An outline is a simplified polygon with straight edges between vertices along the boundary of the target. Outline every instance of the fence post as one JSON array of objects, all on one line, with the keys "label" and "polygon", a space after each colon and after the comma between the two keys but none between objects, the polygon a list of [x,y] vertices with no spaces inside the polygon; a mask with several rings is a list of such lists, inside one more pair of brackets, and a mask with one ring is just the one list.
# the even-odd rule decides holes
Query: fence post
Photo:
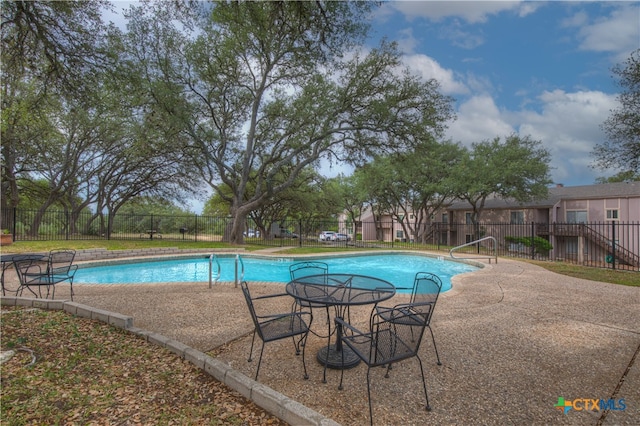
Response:
[{"label": "fence post", "polygon": [[[394,248],[395,238],[395,220],[392,216],[391,221],[391,247]],[[384,239],[384,233],[383,235],[383,241]]]},{"label": "fence post", "polygon": [[535,234],[535,226],[533,220],[531,223],[531,235],[530,233],[531,243],[530,249],[531,255],[531,259],[534,260],[535,260],[535,240],[534,242]]},{"label": "fence post", "polygon": [[611,245],[612,251],[612,260],[611,265],[612,263],[612,269],[616,270],[616,244],[615,225],[615,221],[611,221],[612,231]]},{"label": "fence post", "polygon": [[13,209],[13,213],[12,228],[13,242],[17,241],[16,240],[17,220],[17,207],[14,207]]},{"label": "fence post", "polygon": [[69,211],[65,209],[65,219],[66,223],[65,230],[66,228],[65,236],[65,240],[69,241],[70,231],[70,226],[71,224],[70,215]]}]

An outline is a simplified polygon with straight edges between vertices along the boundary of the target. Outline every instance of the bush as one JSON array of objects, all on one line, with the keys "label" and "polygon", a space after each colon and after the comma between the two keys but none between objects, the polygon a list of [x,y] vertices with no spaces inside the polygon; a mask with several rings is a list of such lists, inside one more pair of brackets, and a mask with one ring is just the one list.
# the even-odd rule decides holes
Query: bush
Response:
[{"label": "bush", "polygon": [[539,254],[548,255],[548,252],[554,248],[546,239],[539,237],[534,237],[533,239],[530,237],[514,237],[508,236],[504,238],[507,243],[520,244],[527,247],[531,247],[533,244],[534,252]]}]

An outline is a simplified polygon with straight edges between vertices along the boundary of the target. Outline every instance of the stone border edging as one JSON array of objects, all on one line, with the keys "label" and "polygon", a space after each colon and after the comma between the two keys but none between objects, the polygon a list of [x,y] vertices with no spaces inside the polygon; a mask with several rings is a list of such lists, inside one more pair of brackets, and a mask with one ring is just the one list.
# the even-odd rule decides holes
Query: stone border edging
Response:
[{"label": "stone border edging", "polygon": [[176,340],[170,339],[162,335],[135,327],[131,317],[66,300],[55,300],[14,297],[1,297],[1,305],[12,306],[21,306],[52,310],[63,310],[73,315],[80,317],[98,320],[126,330],[143,338],[151,343],[165,348],[199,368],[237,392],[263,409],[292,425],[340,426],[340,424],[303,405],[296,401],[256,381],[233,369],[225,363],[202,352],[196,350]]}]

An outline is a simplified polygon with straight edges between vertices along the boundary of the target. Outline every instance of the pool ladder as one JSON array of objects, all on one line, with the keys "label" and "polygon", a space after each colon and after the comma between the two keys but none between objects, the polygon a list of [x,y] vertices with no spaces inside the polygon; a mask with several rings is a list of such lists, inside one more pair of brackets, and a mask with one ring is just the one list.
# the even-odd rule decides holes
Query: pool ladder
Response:
[{"label": "pool ladder", "polygon": [[[491,259],[494,259],[497,265],[497,241],[495,237],[491,236],[489,236],[461,245],[460,245],[450,249],[449,254],[451,258],[458,259],[489,259],[489,263],[491,263]],[[493,255],[481,255],[470,257],[454,257],[453,252],[461,248],[477,244],[486,240],[493,240]]]},{"label": "pool ladder", "polygon": [[[217,283],[221,276],[221,267],[218,258],[214,253],[209,256],[209,287],[210,289],[214,286],[212,285]],[[235,287],[237,287],[239,282],[241,282],[244,278],[245,269],[243,261],[239,254],[236,256],[234,266],[235,264]],[[214,279],[214,261],[216,266],[216,274]],[[239,273],[239,267],[240,269],[240,276]]]}]

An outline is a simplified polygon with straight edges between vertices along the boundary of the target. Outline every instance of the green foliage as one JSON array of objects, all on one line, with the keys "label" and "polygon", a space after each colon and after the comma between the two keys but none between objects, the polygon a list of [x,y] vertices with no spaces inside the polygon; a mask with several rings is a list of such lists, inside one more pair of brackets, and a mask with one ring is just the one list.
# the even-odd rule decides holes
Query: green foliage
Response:
[{"label": "green foliage", "polygon": [[610,183],[625,182],[629,182],[640,181],[640,172],[627,171],[623,171],[615,174],[615,175],[608,177],[598,177],[595,183],[600,184]]},{"label": "green foliage", "polygon": [[597,145],[592,153],[596,160],[596,166],[603,168],[612,168],[630,172],[637,175],[640,171],[640,52],[640,48],[631,53],[625,64],[614,67],[613,72],[618,78],[618,84],[621,90],[617,98],[620,106],[611,112],[610,116],[601,126],[609,139]]},{"label": "green foliage", "polygon": [[531,247],[533,243],[534,253],[538,253],[546,255],[553,247],[548,240],[540,237],[534,237],[533,239],[530,237],[518,237],[506,236],[505,239],[506,242],[516,244],[521,244],[527,247]]},{"label": "green foliage", "polygon": [[[366,31],[366,15],[373,6],[369,2],[216,2],[207,18],[196,21],[198,27],[190,34],[178,23],[180,16],[158,7],[136,9],[132,16],[126,45],[149,78],[141,86],[148,94],[149,106],[190,140],[191,155],[202,176],[212,189],[224,198],[229,188],[233,197],[227,197],[234,221],[224,240],[240,243],[247,216],[266,206],[278,208],[280,217],[308,216],[308,206],[324,207],[313,195],[293,197],[287,191],[298,186],[297,179],[310,167],[317,168],[320,158],[335,158],[361,164],[377,153],[408,151],[425,139],[443,134],[445,124],[452,116],[452,100],[441,94],[436,80],[427,81],[402,69],[400,53],[396,45],[384,42],[377,48],[366,51],[355,51]],[[289,201],[299,204],[296,210],[291,210]],[[171,2],[161,4],[171,8]]]},{"label": "green foliage", "polygon": [[534,140],[527,136],[522,137],[516,134],[512,134],[503,140],[497,137],[490,141],[485,141],[473,144],[471,149],[464,153],[462,159],[455,168],[451,181],[454,189],[453,193],[459,198],[470,203],[473,211],[472,220],[474,224],[479,221],[486,199],[493,194],[499,195],[503,198],[524,202],[546,197],[548,193],[548,186],[551,182],[549,171],[550,154],[543,146],[541,141]]}]

